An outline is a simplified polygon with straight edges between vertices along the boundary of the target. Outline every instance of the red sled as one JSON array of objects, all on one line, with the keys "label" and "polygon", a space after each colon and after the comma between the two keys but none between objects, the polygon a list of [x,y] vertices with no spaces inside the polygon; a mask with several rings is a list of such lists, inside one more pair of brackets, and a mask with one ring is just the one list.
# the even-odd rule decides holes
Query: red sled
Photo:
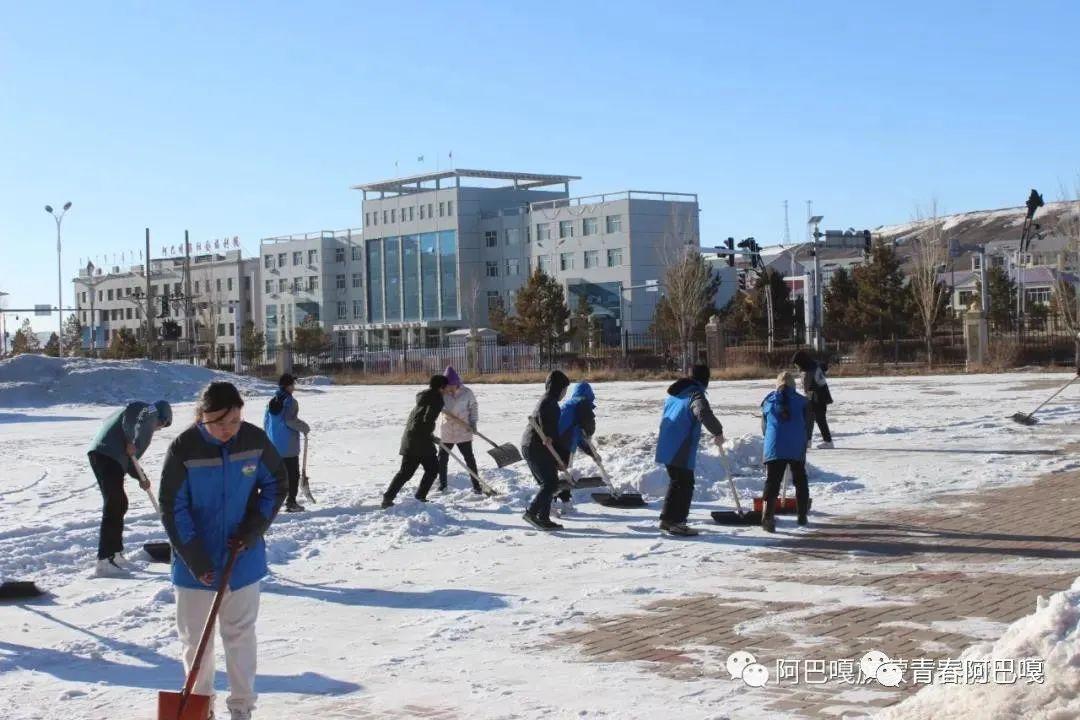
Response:
[{"label": "red sled", "polygon": [[[788,498],[778,498],[776,502],[776,514],[797,514],[797,502],[793,496]],[[764,497],[755,497],[753,500],[753,510],[759,513],[763,512],[764,506]],[[808,503],[807,512],[812,505],[812,498]]]}]

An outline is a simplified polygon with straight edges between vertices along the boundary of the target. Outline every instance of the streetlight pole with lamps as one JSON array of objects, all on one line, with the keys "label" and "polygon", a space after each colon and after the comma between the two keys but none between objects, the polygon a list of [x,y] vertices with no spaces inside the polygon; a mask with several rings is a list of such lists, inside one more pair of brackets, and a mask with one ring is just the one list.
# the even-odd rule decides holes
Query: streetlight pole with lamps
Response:
[{"label": "streetlight pole with lamps", "polygon": [[64,205],[58,215],[51,205],[45,205],[45,210],[52,216],[56,223],[57,241],[58,283],[58,300],[57,309],[59,318],[58,347],[58,356],[63,357],[63,314],[62,289],[63,285],[62,276],[61,251],[61,227],[62,221],[67,212],[72,206],[72,202],[68,201]]},{"label": "streetlight pole with lamps", "polygon": [[809,218],[807,227],[812,228],[811,239],[814,257],[814,287],[813,310],[812,314],[814,331],[813,336],[814,349],[820,352],[822,348],[821,336],[822,320],[821,316],[822,306],[821,295],[820,266],[818,246],[819,239],[822,235],[819,230],[820,223],[823,219],[823,215],[816,215]]}]

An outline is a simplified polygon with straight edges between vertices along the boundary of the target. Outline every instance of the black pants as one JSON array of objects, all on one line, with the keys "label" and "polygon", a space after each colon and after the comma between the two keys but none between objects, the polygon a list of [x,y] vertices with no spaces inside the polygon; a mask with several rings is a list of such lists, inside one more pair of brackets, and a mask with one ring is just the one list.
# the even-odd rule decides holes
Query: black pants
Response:
[{"label": "black pants", "polygon": [[673,524],[686,523],[692,501],[695,485],[694,470],[668,465],[666,467],[669,477],[669,484],[661,512],[661,521]]},{"label": "black pants", "polygon": [[293,504],[297,502],[297,496],[299,488],[300,474],[299,457],[284,457],[283,460],[288,476],[288,487],[287,504]]},{"label": "black pants", "polygon": [[[812,407],[815,421],[819,429],[824,442],[831,442],[832,438],[827,419],[827,405],[823,403],[813,402]],[[811,439],[812,437],[812,427],[811,429]]]},{"label": "black pants", "polygon": [[538,518],[550,520],[551,502],[559,486],[558,468],[546,447],[542,446],[538,449],[527,445],[522,448],[524,458],[532,474],[540,486],[539,491],[528,507],[528,512]]},{"label": "black pants", "polygon": [[438,463],[433,447],[430,452],[422,455],[402,455],[400,470],[393,478],[384,495],[384,499],[393,501],[401,489],[414,475],[419,466],[423,466],[424,472],[418,489],[415,496],[418,499],[425,500],[438,474]]},{"label": "black pants", "polygon": [[[441,491],[447,488],[447,469],[449,458],[449,454],[447,450],[457,446],[468,468],[474,473],[478,473],[477,464],[473,451],[472,442],[450,443],[443,443],[446,449],[440,448],[438,455],[438,467],[439,487]],[[482,490],[476,480],[470,476],[473,489],[478,492]]]},{"label": "black pants", "polygon": [[116,461],[105,455],[95,452],[89,452],[89,460],[103,497],[102,517],[99,536],[98,559],[104,559],[123,551],[122,539],[125,514],[128,509],[128,500],[124,487],[124,470]]},{"label": "black pants", "polygon": [[808,481],[805,466],[805,462],[792,460],[773,460],[766,462],[766,479],[764,494],[766,501],[778,498],[782,482],[786,468],[790,466],[795,492],[798,515],[805,515],[809,504],[809,494]]}]

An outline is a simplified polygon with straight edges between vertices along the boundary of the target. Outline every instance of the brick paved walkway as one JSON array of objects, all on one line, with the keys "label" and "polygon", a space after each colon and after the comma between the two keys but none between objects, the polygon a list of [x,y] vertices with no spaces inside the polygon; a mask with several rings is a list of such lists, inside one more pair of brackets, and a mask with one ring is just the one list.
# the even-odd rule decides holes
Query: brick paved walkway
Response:
[{"label": "brick paved walkway", "polygon": [[[1037,597],[1068,588],[1080,573],[1080,472],[1048,475],[1029,486],[942,497],[924,510],[876,515],[873,523],[838,517],[801,537],[783,538],[757,555],[752,572],[721,579],[728,593],[657,602],[632,615],[592,619],[587,629],[561,634],[553,642],[577,646],[587,660],[611,662],[646,661],[654,671],[678,678],[713,676],[732,683],[721,665],[731,651],[748,650],[775,675],[776,660],[856,660],[873,648],[895,659],[956,659],[963,649],[986,637],[996,637],[1006,624],[1034,611]],[[896,702],[919,686],[889,690],[879,685],[845,685],[834,681],[824,685],[790,684],[745,692],[759,694],[761,707],[809,717],[859,717]],[[770,601],[770,582],[803,584],[806,602]],[[838,568],[838,558],[852,561]]]}]

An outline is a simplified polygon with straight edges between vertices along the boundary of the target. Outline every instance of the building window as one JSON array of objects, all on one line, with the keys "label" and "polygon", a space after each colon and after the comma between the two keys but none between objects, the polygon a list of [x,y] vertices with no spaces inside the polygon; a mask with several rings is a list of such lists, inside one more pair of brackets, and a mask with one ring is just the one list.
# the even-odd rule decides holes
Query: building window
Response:
[{"label": "building window", "polygon": [[315,265],[318,260],[318,250],[308,250],[308,265]]},{"label": "building window", "polygon": [[378,211],[373,211],[372,214],[372,225],[378,226],[377,225],[379,224],[378,219]]},{"label": "building window", "polygon": [[358,262],[363,260],[361,248],[357,245],[352,246],[351,257],[352,261]]},{"label": "building window", "polygon": [[537,269],[542,273],[550,275],[550,255],[542,255],[537,257]]},{"label": "building window", "polygon": [[[181,283],[177,282],[178,283],[174,283],[174,294],[179,295],[181,292]],[[230,281],[230,290],[231,288],[231,279]]]},{"label": "building window", "polygon": [[621,215],[608,215],[606,218],[606,234],[620,232],[622,229]]},{"label": "building window", "polygon": [[362,273],[352,273],[352,288],[362,288]]},{"label": "building window", "polygon": [[336,289],[342,290],[346,289],[346,274],[337,274],[336,277]]},{"label": "building window", "polygon": [[419,208],[419,219],[423,220],[424,218],[425,220],[425,205],[420,203]]},{"label": "building window", "polygon": [[559,221],[559,239],[574,238],[574,224],[572,220]]},{"label": "building window", "polygon": [[561,272],[562,271],[574,270],[574,257],[572,252],[568,252],[566,253],[560,253],[559,258],[559,264]]},{"label": "building window", "polygon": [[235,334],[235,327],[234,323],[229,323],[228,329],[229,331],[229,336],[234,338]]},{"label": "building window", "polygon": [[233,278],[229,277],[228,279],[227,277],[227,285],[226,289],[231,292],[233,289]]},{"label": "building window", "polygon": [[486,261],[486,276],[494,278],[499,276],[498,268],[498,261]]},{"label": "building window", "polygon": [[279,253],[277,263],[279,267],[283,267],[286,265],[287,253]]},{"label": "building window", "polygon": [[362,302],[359,300],[352,300],[352,316],[355,320],[361,318],[362,312]]},{"label": "building window", "polygon": [[366,212],[365,213],[365,219],[364,223],[365,227],[369,226],[370,224],[370,213]]},{"label": "building window", "polygon": [[1025,289],[1025,297],[1027,305],[1047,305],[1049,304],[1051,292],[1049,288],[1039,288],[1035,289]]},{"label": "building window", "polygon": [[265,280],[265,291],[268,295],[273,293],[273,280]]},{"label": "building window", "polygon": [[308,292],[317,292],[319,289],[319,280],[318,276],[310,276],[308,279]]},{"label": "building window", "polygon": [[131,308],[127,308],[126,311],[126,317],[127,321],[132,319],[133,309]]},{"label": "building window", "polygon": [[278,292],[283,293],[287,292],[287,286],[288,280],[283,278],[278,280]]},{"label": "building window", "polygon": [[538,223],[536,226],[537,229],[536,238],[538,242],[551,239],[551,229],[549,223]]},{"label": "building window", "polygon": [[501,305],[501,300],[499,290],[487,290],[487,308],[489,312],[494,310]]},{"label": "building window", "polygon": [[507,228],[505,231],[505,242],[507,246],[514,246],[519,244],[520,240],[520,228]]},{"label": "building window", "polygon": [[97,299],[99,303],[103,301],[103,291],[99,290],[97,294],[98,295]]},{"label": "building window", "polygon": [[344,263],[346,260],[346,255],[345,248],[335,248],[335,263]]},{"label": "building window", "polygon": [[217,327],[217,334],[219,337],[225,335],[225,324],[223,323],[219,323]]},{"label": "building window", "polygon": [[397,214],[396,209],[392,208],[390,211],[390,219],[391,223],[396,223],[397,221]]},{"label": "building window", "polygon": [[599,250],[590,250],[584,253],[584,269],[590,269],[599,267]]},{"label": "building window", "polygon": [[415,206],[409,206],[408,209],[408,219],[410,222],[414,220],[414,212]]},{"label": "building window", "polygon": [[194,292],[197,296],[200,292],[200,281],[195,281],[194,286]]},{"label": "building window", "polygon": [[295,266],[302,264],[302,259],[303,255],[302,251],[294,251],[292,254],[292,265]]},{"label": "building window", "polygon": [[506,259],[506,276],[516,276],[520,275],[520,259]]},{"label": "building window", "polygon": [[526,244],[531,243],[531,225],[527,224],[525,228],[525,240]]},{"label": "building window", "polygon": [[114,290],[110,288],[107,292],[107,296],[109,301],[112,301],[114,298]]},{"label": "building window", "polygon": [[598,218],[592,217],[592,218],[583,218],[583,236],[590,236],[598,233]]},{"label": "building window", "polygon": [[445,202],[438,202],[438,217],[445,217]]},{"label": "building window", "polygon": [[607,249],[607,267],[617,267],[622,265],[623,261],[623,252],[621,248]]},{"label": "building window", "polygon": [[388,223],[389,219],[389,211],[384,209],[382,212],[382,221],[384,225]]},{"label": "building window", "polygon": [[273,264],[273,255],[265,255],[264,258],[264,267],[267,269],[273,269],[274,265]]},{"label": "building window", "polygon": [[429,219],[430,219],[434,217],[433,210],[433,203],[428,203],[427,208],[427,215]]},{"label": "building window", "polygon": [[220,293],[222,290],[222,283],[220,278],[219,278],[217,279],[216,280],[216,291]]},{"label": "building window", "polygon": [[453,213],[453,201],[451,201],[453,200],[447,201],[447,215],[452,217]]},{"label": "building window", "polygon": [[[132,287],[128,287],[126,288],[125,289],[125,296],[130,296],[132,293],[133,289]],[[99,292],[99,301],[101,298],[101,296]]]},{"label": "building window", "polygon": [[485,231],[485,243],[486,247],[491,248],[495,248],[498,244],[498,232],[494,230]]},{"label": "building window", "polygon": [[301,292],[303,287],[303,278],[293,278],[291,282],[291,291],[293,294],[297,294]]},{"label": "building window", "polygon": [[342,301],[337,301],[337,319],[342,320],[347,318],[347,306],[346,302]]}]

